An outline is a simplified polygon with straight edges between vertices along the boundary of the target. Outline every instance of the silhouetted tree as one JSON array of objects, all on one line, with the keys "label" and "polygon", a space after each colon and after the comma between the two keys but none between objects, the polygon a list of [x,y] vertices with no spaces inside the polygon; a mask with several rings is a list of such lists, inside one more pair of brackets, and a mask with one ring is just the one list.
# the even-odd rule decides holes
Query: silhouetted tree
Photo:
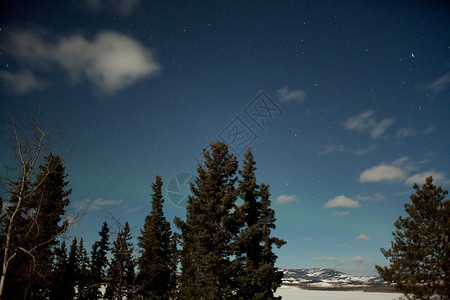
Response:
[{"label": "silhouetted tree", "polygon": [[11,194],[11,204],[7,210],[7,215],[12,217],[6,219],[7,226],[12,235],[9,239],[9,249],[14,251],[14,255],[10,257],[11,269],[6,294],[8,298],[12,297],[8,290],[14,293],[14,298],[18,296],[18,290],[23,294],[19,297],[26,299],[40,297],[45,297],[52,279],[53,255],[54,249],[57,245],[56,237],[63,233],[67,228],[69,224],[66,220],[61,220],[66,213],[66,208],[69,203],[68,197],[72,190],[66,188],[68,184],[66,180],[65,168],[60,157],[51,154],[45,157],[43,163],[36,169],[37,173],[32,183],[27,180],[19,184],[19,189],[15,186]]},{"label": "silhouetted tree", "polygon": [[113,242],[113,246],[111,250],[113,256],[110,267],[110,276],[105,298],[110,299],[131,299],[133,292],[133,286],[135,274],[134,270],[135,266],[133,258],[133,245],[130,241],[132,238],[128,221],[126,222],[123,228],[119,229],[116,240]]},{"label": "silhouetted tree", "polygon": [[39,166],[39,173],[37,177],[34,189],[35,190],[28,205],[28,211],[32,211],[35,215],[30,219],[30,230],[27,237],[27,249],[34,249],[34,254],[29,257],[30,261],[29,265],[30,267],[28,281],[35,295],[46,289],[52,277],[53,255],[54,247],[59,243],[55,238],[66,230],[69,224],[67,220],[61,218],[66,215],[66,209],[70,202],[68,198],[72,190],[67,188],[68,184],[67,177],[63,163],[60,157],[51,154],[45,158],[45,163]]},{"label": "silhouetted tree", "polygon": [[12,133],[9,137],[11,142],[11,148],[16,161],[7,173],[12,175],[8,178],[2,178],[0,182],[2,188],[9,193],[8,205],[6,209],[2,209],[2,244],[1,255],[2,269],[0,283],[0,298],[19,298],[24,299],[42,297],[47,293],[52,270],[53,254],[58,236],[64,232],[69,224],[64,217],[66,213],[65,209],[69,203],[68,197],[71,191],[67,186],[65,170],[60,157],[51,153],[51,147],[56,146],[59,135],[58,130],[46,131],[40,126],[39,115],[32,122],[16,123],[13,117],[10,118]]},{"label": "silhouetted tree", "polygon": [[175,258],[176,245],[173,239],[170,224],[164,216],[163,207],[164,200],[162,194],[162,187],[163,183],[161,177],[157,176],[152,186],[153,191],[152,200],[152,211],[146,216],[144,226],[141,230],[141,235],[139,239],[140,255],[138,259],[139,272],[137,280],[139,288],[139,294],[143,295],[146,299],[169,299],[173,296],[175,285],[176,257]]},{"label": "silhouetted tree", "polygon": [[386,267],[376,266],[381,277],[390,283],[395,283],[395,287],[410,299],[430,299],[434,295],[438,295],[443,299],[450,299],[450,246],[449,242],[450,234],[450,200],[445,200],[448,191],[434,185],[432,177],[428,177],[425,184],[421,188],[414,183],[415,194],[411,195],[411,204],[405,204],[405,209],[409,216],[405,217],[400,216],[395,223],[396,230],[393,234],[394,238],[390,249],[380,249],[385,257],[389,259],[390,265]]},{"label": "silhouetted tree", "polygon": [[263,184],[259,187],[257,183],[255,174],[256,168],[253,155],[249,148],[245,154],[245,158],[242,170],[238,171],[242,178],[239,181],[239,193],[244,203],[239,209],[241,217],[241,230],[238,238],[235,243],[236,259],[239,263],[238,276],[237,281],[238,289],[236,293],[237,297],[243,299],[275,299],[274,293],[281,284],[282,272],[278,270],[275,266],[276,257],[272,250],[273,243],[280,248],[285,242],[277,238],[271,236],[271,230],[275,228],[275,220],[274,212],[270,207],[270,203],[268,186]]},{"label": "silhouetted tree", "polygon": [[192,196],[188,198],[186,221],[177,218],[175,222],[181,231],[180,237],[182,246],[181,255],[181,266],[180,291],[179,298],[184,299],[222,299],[232,296],[234,288],[233,278],[235,271],[232,262],[232,249],[231,244],[239,230],[237,221],[236,210],[237,193],[235,189],[237,166],[236,156],[228,153],[228,147],[224,142],[211,143],[211,152],[204,149],[204,166],[199,165],[197,169],[198,175],[191,187]]},{"label": "silhouetted tree", "polygon": [[76,299],[87,299],[88,297],[89,272],[89,264],[90,262],[87,253],[87,251],[84,246],[83,238],[80,238],[80,240],[77,251],[78,265],[78,271],[76,279],[76,284],[78,292],[77,291]]},{"label": "silhouetted tree", "polygon": [[67,298],[69,287],[69,283],[66,276],[68,271],[68,264],[67,251],[65,241],[61,241],[63,242],[55,250],[55,259],[53,272],[54,276],[50,286],[49,299],[69,299]]},{"label": "silhouetted tree", "polygon": [[99,233],[100,237],[100,241],[96,241],[92,246],[91,258],[90,273],[90,281],[88,284],[88,289],[87,293],[89,299],[97,299],[102,296],[99,290],[102,284],[106,284],[105,283],[104,277],[108,267],[109,263],[108,259],[107,254],[109,250],[109,228],[107,222],[105,221],[102,226],[101,230]]}]

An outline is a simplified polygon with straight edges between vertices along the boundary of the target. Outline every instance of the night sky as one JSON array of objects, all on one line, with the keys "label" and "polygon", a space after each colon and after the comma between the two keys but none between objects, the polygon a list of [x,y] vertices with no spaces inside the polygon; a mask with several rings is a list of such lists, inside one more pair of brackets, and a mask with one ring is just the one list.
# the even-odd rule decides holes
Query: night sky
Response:
[{"label": "night sky", "polygon": [[[168,220],[185,215],[186,182],[193,178],[202,149],[212,141],[225,140],[241,162],[243,150],[251,144],[257,165],[257,181],[269,184],[277,220],[275,235],[289,242],[278,252],[278,266],[291,268],[330,267],[357,274],[375,274],[374,265],[386,263],[379,248],[390,246],[394,222],[404,211],[415,182],[423,184],[427,176],[432,175],[436,184],[448,189],[450,185],[450,142],[450,8],[444,1],[213,1],[175,2],[129,0],[113,1],[90,0],[86,1],[3,1],[0,10],[0,103],[1,119],[6,120],[9,112],[24,119],[35,114],[40,106],[44,124],[53,124],[62,118],[64,126],[64,140],[61,146],[71,188],[71,214],[84,207],[87,215],[68,233],[67,238],[83,236],[88,247],[97,238],[102,222],[113,216],[122,222],[130,221],[136,237],[151,207],[151,184],[157,174],[164,179],[165,212]],[[1,163],[12,163],[6,140],[2,139],[0,145]],[[8,126],[2,121],[0,131],[7,132]]]}]

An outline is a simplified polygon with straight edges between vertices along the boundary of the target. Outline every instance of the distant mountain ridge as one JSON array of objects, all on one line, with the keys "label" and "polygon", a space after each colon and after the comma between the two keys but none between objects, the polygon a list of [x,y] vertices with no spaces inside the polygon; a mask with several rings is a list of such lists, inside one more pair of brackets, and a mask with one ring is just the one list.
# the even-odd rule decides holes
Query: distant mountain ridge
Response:
[{"label": "distant mountain ridge", "polygon": [[282,280],[283,284],[300,285],[306,288],[340,288],[361,286],[359,287],[374,285],[380,285],[385,284],[385,281],[381,278],[377,276],[360,276],[350,275],[342,272],[327,268],[309,268],[307,269],[280,269],[283,271],[284,275]]}]

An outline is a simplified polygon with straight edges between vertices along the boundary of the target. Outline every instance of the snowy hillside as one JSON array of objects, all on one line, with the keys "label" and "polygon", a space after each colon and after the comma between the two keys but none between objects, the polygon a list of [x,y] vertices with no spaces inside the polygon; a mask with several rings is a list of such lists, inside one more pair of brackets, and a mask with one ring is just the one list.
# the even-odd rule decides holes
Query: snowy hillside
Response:
[{"label": "snowy hillside", "polygon": [[376,276],[358,276],[346,274],[332,269],[322,268],[312,268],[310,269],[283,269],[284,276],[283,277],[283,285],[293,285],[298,286],[304,289],[319,289],[342,290],[361,290],[384,291],[392,291],[392,287],[386,286],[384,280]]}]

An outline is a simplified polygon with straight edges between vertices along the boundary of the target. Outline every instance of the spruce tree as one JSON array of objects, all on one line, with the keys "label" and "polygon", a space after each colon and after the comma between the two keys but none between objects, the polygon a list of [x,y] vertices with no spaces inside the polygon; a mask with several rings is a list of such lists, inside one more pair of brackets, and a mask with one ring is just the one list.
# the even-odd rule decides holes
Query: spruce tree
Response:
[{"label": "spruce tree", "polygon": [[237,161],[235,156],[228,153],[228,146],[223,142],[211,143],[211,152],[204,149],[204,166],[199,165],[197,169],[198,175],[191,187],[192,196],[189,197],[188,202],[186,220],[176,219],[176,223],[181,232],[180,238],[182,243],[181,258],[180,299],[222,299],[231,297],[235,288],[233,281],[235,271],[232,262],[232,249],[231,245],[239,229],[236,214],[237,209],[236,205],[237,195],[235,188],[237,167]]},{"label": "spruce tree", "polygon": [[78,265],[78,271],[76,279],[76,284],[78,292],[77,291],[76,299],[87,299],[88,295],[87,290],[88,292],[89,274],[89,259],[87,254],[87,250],[85,249],[84,244],[83,238],[80,238],[80,240],[77,251]]},{"label": "spruce tree", "polygon": [[107,270],[109,263],[107,255],[109,250],[109,228],[107,222],[105,221],[102,226],[101,230],[99,233],[100,237],[100,241],[96,241],[92,246],[91,258],[90,273],[90,279],[88,291],[88,299],[99,299],[101,295],[99,290],[103,283],[105,285],[105,274]]},{"label": "spruce tree", "polygon": [[239,264],[239,272],[237,280],[238,288],[236,295],[242,299],[274,299],[274,293],[281,284],[282,272],[275,267],[276,256],[272,250],[272,244],[280,247],[286,242],[271,236],[271,230],[275,228],[275,220],[274,212],[270,207],[270,203],[268,186],[263,184],[260,187],[257,183],[255,174],[256,168],[254,158],[249,147],[245,154],[245,158],[242,170],[238,171],[242,178],[239,181],[239,194],[244,203],[239,209],[241,217],[241,230],[238,238],[235,244],[236,257]]},{"label": "spruce tree", "polygon": [[63,242],[55,250],[55,259],[53,271],[53,279],[51,283],[51,286],[49,294],[49,299],[67,299],[68,283],[66,275],[67,275],[68,260],[67,255],[67,251],[65,241],[61,241]]},{"label": "spruce tree", "polygon": [[75,295],[75,291],[76,281],[78,277],[79,272],[79,268],[78,245],[77,240],[78,239],[74,238],[71,245],[69,252],[65,277],[65,281],[67,282],[66,299],[74,299]]},{"label": "spruce tree", "polygon": [[380,276],[389,283],[395,283],[396,289],[402,292],[410,299],[430,299],[436,294],[442,299],[450,299],[450,200],[445,199],[448,191],[434,185],[432,177],[428,177],[421,189],[416,183],[414,187],[416,193],[411,195],[411,204],[405,204],[405,210],[409,216],[405,217],[400,216],[394,224],[396,229],[393,233],[394,239],[391,243],[391,249],[381,249],[384,256],[389,259],[391,265],[384,267],[376,266]]},{"label": "spruce tree", "polygon": [[[23,294],[19,298],[27,299],[33,297],[45,297],[52,279],[52,271],[55,248],[58,244],[57,237],[65,231],[68,224],[61,219],[65,214],[69,201],[68,197],[72,190],[67,188],[68,183],[64,165],[60,157],[50,153],[39,166],[33,180],[19,181],[13,188],[11,192],[11,205],[6,213],[11,216],[17,211],[11,229],[12,236],[9,247],[11,251],[15,252],[14,258],[11,262],[10,272],[6,287],[5,297],[17,298],[19,291]],[[17,207],[19,198],[21,206]],[[12,296],[9,292],[15,293]]]},{"label": "spruce tree", "polygon": [[[29,241],[27,234],[30,230],[31,223],[28,217],[29,197],[31,193],[31,183],[27,180],[14,183],[10,191],[10,204],[5,211],[5,233],[9,231],[10,239],[5,238],[4,242],[5,244],[2,252],[8,251],[9,255],[2,255],[2,258],[7,256],[6,262],[10,261],[6,270],[8,275],[6,278],[2,298],[7,299],[26,299],[27,295],[31,292],[29,279],[32,266],[30,266],[30,257],[19,249],[23,248],[25,249],[33,245]],[[3,272],[5,272],[5,261],[3,261]],[[13,214],[15,220],[10,221]],[[14,211],[18,212],[14,216]],[[21,205],[17,205],[20,201]]]},{"label": "spruce tree", "polygon": [[135,274],[134,270],[135,266],[133,256],[133,245],[130,240],[132,239],[130,227],[127,221],[122,229],[120,229],[114,242],[111,251],[113,255],[109,271],[110,277],[107,288],[105,298],[110,299],[131,299],[133,292],[133,286]]},{"label": "spruce tree", "polygon": [[277,257],[273,251],[273,246],[279,248],[287,242],[276,237],[272,237],[271,234],[272,230],[276,228],[275,221],[276,223],[275,212],[271,207],[270,195],[269,190],[269,186],[262,183],[260,187],[261,203],[261,227],[263,235],[263,244],[264,248],[261,257],[262,262],[258,274],[258,280],[262,288],[260,292],[255,297],[255,299],[281,299],[281,297],[274,297],[274,293],[279,286],[281,286],[283,274],[284,273],[274,266],[277,258]]},{"label": "spruce tree", "polygon": [[33,238],[32,242],[36,247],[33,264],[34,271],[30,279],[33,283],[34,294],[44,289],[49,283],[48,281],[51,276],[51,272],[54,248],[57,243],[56,237],[66,231],[68,224],[66,220],[62,220],[70,201],[68,197],[71,193],[71,189],[66,188],[68,187],[67,175],[61,157],[51,154],[45,158],[45,164],[39,166],[39,174],[35,183],[35,192],[30,203],[30,208],[39,212],[33,221],[36,225],[32,227]]},{"label": "spruce tree", "polygon": [[163,183],[161,177],[157,176],[152,186],[153,191],[152,200],[152,210],[148,216],[146,216],[144,226],[141,230],[141,235],[139,238],[140,256],[138,259],[139,272],[137,280],[140,295],[144,296],[145,299],[170,299],[173,295],[175,284],[176,258],[175,255],[176,245],[173,239],[170,224],[164,216],[163,207],[164,200],[162,194],[162,187]]}]

